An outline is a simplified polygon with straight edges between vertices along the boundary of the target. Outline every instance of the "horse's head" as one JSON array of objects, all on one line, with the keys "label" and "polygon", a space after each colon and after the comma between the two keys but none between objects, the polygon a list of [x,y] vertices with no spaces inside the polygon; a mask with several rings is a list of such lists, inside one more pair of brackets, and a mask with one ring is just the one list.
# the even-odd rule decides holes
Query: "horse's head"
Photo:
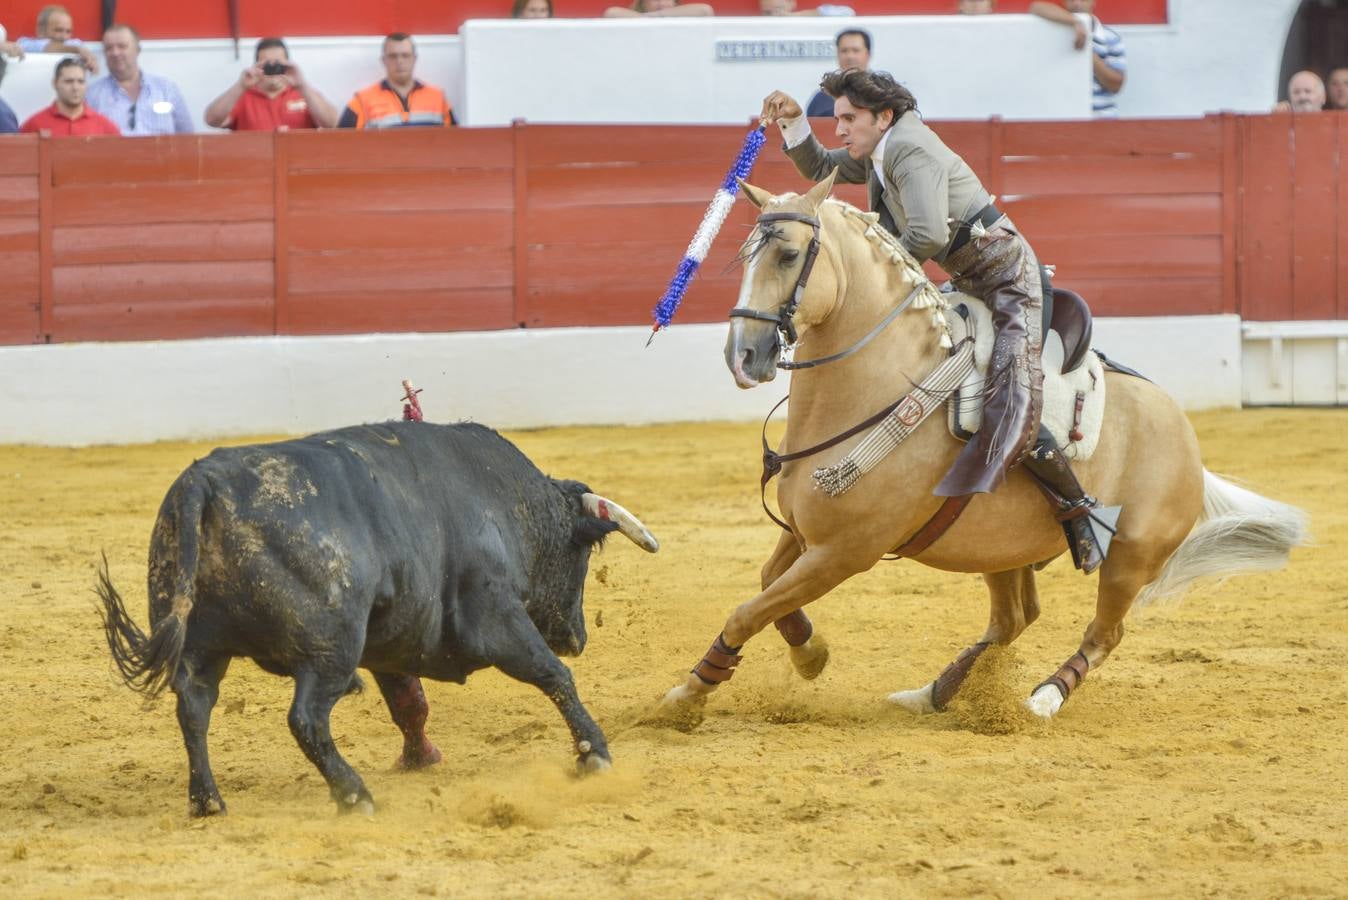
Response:
[{"label": "horse's head", "polygon": [[826,318],[837,299],[837,274],[820,250],[820,206],[827,197],[837,174],[836,170],[803,196],[792,194],[776,196],[745,182],[740,183],[746,197],[762,211],[740,255],[746,264],[737,303],[731,314],[731,323],[725,349],[726,362],[740,388],[750,388],[774,378],[784,342],[794,344],[799,334]]}]

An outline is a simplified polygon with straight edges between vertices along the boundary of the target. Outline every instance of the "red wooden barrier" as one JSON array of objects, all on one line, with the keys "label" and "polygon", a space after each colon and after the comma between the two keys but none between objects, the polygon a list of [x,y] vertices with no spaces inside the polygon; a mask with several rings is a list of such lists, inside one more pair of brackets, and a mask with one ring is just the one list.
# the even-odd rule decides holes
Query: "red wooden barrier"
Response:
[{"label": "red wooden barrier", "polygon": [[41,340],[40,314],[41,294],[40,238],[39,149],[37,141],[0,140],[0,194],[5,200],[0,206],[0,270],[3,274],[4,289],[0,291],[0,344],[33,343]]},{"label": "red wooden barrier", "polygon": [[[518,126],[514,128],[184,136],[151,139],[10,137],[0,145],[0,260],[8,279],[0,300],[0,343],[237,335],[466,330],[645,323],[743,137],[744,127]],[[1348,190],[1338,178],[1338,158],[1348,143],[1348,113],[1313,116],[1216,116],[1198,120],[1048,123],[950,122],[935,127],[974,166],[1064,286],[1079,290],[1102,316],[1238,312],[1249,320],[1348,318]],[[720,321],[734,299],[740,274],[729,267],[755,212],[742,203],[732,215],[679,314],[679,322]],[[753,180],[776,192],[808,188],[772,137]],[[864,206],[865,187],[848,185],[836,195]],[[815,128],[827,142],[831,126],[820,120]]]}]

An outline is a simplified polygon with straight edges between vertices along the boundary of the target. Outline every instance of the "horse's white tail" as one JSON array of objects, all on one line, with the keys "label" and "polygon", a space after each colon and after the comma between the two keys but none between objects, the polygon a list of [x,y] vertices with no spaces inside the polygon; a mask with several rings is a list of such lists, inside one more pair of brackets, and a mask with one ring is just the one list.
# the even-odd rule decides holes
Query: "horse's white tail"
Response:
[{"label": "horse's white tail", "polygon": [[1286,566],[1291,548],[1309,543],[1307,514],[1299,508],[1270,499],[1240,487],[1204,470],[1204,511],[1193,530],[1167,561],[1157,579],[1142,589],[1134,603],[1136,609],[1159,599],[1180,596],[1196,582],[1208,578],[1221,578],[1252,572],[1277,570]]}]

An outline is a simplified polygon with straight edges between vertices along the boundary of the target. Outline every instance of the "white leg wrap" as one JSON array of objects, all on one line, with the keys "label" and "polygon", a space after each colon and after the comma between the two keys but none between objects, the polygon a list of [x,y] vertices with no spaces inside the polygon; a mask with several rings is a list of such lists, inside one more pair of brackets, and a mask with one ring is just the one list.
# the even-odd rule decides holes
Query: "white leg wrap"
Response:
[{"label": "white leg wrap", "polygon": [[928,714],[936,711],[933,701],[934,687],[934,681],[919,689],[896,692],[889,695],[887,701],[918,714]]}]

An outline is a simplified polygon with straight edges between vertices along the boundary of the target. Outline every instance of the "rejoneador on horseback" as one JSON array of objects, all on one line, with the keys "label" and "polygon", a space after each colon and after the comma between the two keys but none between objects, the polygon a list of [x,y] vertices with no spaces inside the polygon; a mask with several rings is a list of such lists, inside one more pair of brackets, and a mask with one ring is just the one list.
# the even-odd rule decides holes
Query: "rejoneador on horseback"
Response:
[{"label": "rejoneador on horseback", "polygon": [[[762,211],[740,255],[746,265],[725,348],[726,364],[742,389],[772,380],[778,367],[793,371],[785,434],[777,452],[764,445],[764,487],[775,474],[783,534],[762,571],[761,592],[735,610],[701,661],[664,699],[671,708],[699,704],[735,671],[743,644],[771,623],[783,634],[798,674],[811,679],[823,670],[829,651],[802,608],[890,553],[948,571],[983,573],[992,607],[987,630],[930,684],[888,698],[920,713],[945,709],[987,646],[1011,643],[1040,613],[1034,573],[1070,548],[1074,563],[1086,573],[1100,570],[1096,612],[1076,653],[1033,691],[1027,704],[1037,715],[1052,716],[1091,669],[1100,665],[1121,640],[1123,619],[1133,605],[1181,592],[1201,578],[1280,568],[1307,536],[1304,512],[1230,484],[1204,470],[1193,428],[1172,398],[1148,380],[1090,349],[1090,312],[1076,294],[1049,290],[1032,248],[963,161],[920,119],[915,97],[886,73],[846,69],[823,77],[844,147],[827,151],[814,136],[798,102],[778,90],[764,99],[762,119],[778,124],[796,169],[818,183],[806,195],[774,195],[746,183],[743,194]],[[828,197],[837,178],[868,185],[869,214]],[[941,294],[921,270],[929,258],[950,273],[957,294]],[[949,421],[934,425],[931,413],[949,404]],[[867,490],[849,490],[863,476]]]}]

